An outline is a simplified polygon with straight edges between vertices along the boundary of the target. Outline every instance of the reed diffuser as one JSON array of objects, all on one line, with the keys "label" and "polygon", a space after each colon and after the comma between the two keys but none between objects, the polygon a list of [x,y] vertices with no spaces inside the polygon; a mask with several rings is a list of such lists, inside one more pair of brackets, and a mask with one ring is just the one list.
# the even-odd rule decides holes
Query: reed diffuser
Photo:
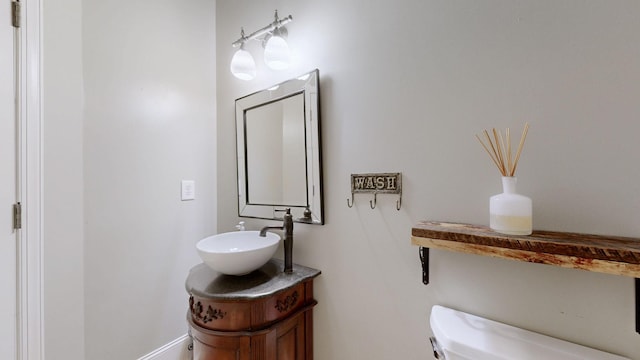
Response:
[{"label": "reed diffuser", "polygon": [[492,128],[493,139],[486,129],[483,133],[487,142],[485,143],[480,136],[476,135],[481,144],[499,170],[502,176],[503,193],[491,197],[489,209],[490,215],[490,228],[497,232],[512,235],[530,235],[532,231],[532,202],[530,198],[516,193],[516,187],[517,179],[515,175],[516,170],[530,125],[526,122],[515,156],[512,153],[510,130],[507,127],[504,138],[500,131]]}]

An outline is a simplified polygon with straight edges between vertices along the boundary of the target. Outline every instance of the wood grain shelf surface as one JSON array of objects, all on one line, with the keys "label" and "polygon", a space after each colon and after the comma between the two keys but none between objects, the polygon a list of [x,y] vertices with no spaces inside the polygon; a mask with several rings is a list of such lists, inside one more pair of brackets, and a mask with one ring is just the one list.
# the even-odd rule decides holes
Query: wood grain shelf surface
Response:
[{"label": "wood grain shelf surface", "polygon": [[424,221],[412,228],[412,244],[424,247],[438,249],[503,258],[535,263],[539,263],[611,274],[640,278],[640,238],[635,238],[549,231],[535,231],[529,236],[515,236],[496,233],[488,227],[459,223]]}]

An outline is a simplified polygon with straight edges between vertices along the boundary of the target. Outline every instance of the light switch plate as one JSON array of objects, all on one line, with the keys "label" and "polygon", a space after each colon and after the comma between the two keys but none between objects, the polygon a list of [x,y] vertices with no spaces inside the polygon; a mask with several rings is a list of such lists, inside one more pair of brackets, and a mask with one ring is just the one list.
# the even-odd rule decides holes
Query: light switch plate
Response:
[{"label": "light switch plate", "polygon": [[195,198],[195,181],[191,180],[182,180],[181,183],[181,199],[182,201],[189,200],[194,200]]}]

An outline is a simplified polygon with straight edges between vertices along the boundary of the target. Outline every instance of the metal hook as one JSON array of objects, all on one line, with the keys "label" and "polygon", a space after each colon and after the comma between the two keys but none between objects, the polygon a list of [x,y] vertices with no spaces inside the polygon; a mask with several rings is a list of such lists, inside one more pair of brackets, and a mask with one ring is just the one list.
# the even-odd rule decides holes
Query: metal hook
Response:
[{"label": "metal hook", "polygon": [[352,191],[351,196],[351,203],[348,198],[347,200],[347,204],[349,208],[352,208],[354,204],[354,194]]},{"label": "metal hook", "polygon": [[374,193],[374,198],[372,202],[370,199],[370,205],[371,209],[375,209],[377,202],[377,193],[378,192]]},{"label": "metal hook", "polygon": [[400,194],[399,199],[396,203],[396,208],[399,212],[400,211],[402,204],[402,198]]}]

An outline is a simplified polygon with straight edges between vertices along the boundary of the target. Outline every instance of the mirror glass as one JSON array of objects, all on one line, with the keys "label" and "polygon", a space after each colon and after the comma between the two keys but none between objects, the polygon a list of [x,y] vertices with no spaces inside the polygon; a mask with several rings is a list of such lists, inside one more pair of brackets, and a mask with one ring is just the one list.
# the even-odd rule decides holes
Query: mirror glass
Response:
[{"label": "mirror glass", "polygon": [[237,149],[239,216],[269,219],[282,219],[286,208],[290,208],[295,221],[304,223],[323,224],[323,212],[319,101],[319,73],[317,69],[309,73],[236,100]]}]

